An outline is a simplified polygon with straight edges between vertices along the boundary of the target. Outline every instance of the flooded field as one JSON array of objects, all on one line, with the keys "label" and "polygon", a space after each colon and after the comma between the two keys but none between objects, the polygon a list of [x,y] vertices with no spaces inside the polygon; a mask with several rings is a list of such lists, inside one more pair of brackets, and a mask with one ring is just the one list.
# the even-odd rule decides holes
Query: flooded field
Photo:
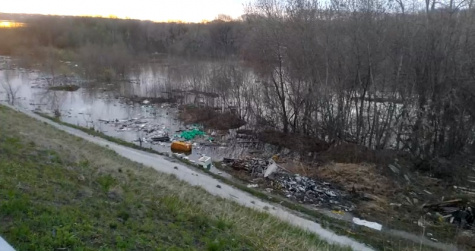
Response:
[{"label": "flooded field", "polygon": [[[189,95],[176,102],[162,102],[168,96],[167,91],[172,85],[175,89],[186,83],[186,79],[172,79],[167,73],[169,67],[165,64],[156,64],[143,66],[134,76],[132,80],[108,83],[88,83],[80,79],[68,77],[55,77],[57,82],[59,78],[62,83],[79,85],[81,87],[75,91],[61,90],[51,90],[50,86],[52,81],[51,76],[42,72],[12,67],[8,58],[2,57],[0,65],[0,78],[4,82],[0,91],[0,100],[11,102],[16,106],[59,117],[62,121],[76,125],[94,129],[103,133],[162,152],[170,152],[170,141],[177,139],[181,139],[182,133],[196,128],[204,134],[188,140],[193,144],[193,152],[188,158],[195,161],[203,155],[209,156],[216,160],[224,158],[239,158],[256,145],[238,143],[234,140],[235,130],[206,130],[199,125],[186,125],[178,119],[178,106],[195,100],[194,95]],[[168,136],[170,140],[160,140],[164,136]],[[160,102],[154,102],[159,98]]]}]

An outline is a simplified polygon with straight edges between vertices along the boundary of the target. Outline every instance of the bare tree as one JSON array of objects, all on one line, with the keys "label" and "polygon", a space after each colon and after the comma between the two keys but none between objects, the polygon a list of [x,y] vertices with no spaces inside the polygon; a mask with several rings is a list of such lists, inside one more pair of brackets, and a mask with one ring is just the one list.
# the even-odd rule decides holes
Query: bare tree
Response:
[{"label": "bare tree", "polygon": [[14,105],[17,97],[17,94],[20,88],[20,86],[15,86],[11,81],[11,77],[12,71],[8,70],[4,71],[3,72],[3,79],[1,82],[2,89],[5,91],[8,102],[12,105]]}]

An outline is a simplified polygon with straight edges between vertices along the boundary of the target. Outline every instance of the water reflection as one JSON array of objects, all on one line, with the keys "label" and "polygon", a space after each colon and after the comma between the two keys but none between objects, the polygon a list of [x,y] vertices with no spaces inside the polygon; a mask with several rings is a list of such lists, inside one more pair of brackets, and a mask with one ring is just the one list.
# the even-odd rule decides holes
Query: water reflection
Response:
[{"label": "water reflection", "polygon": [[[148,104],[131,102],[130,98],[135,96],[144,97],[169,97],[173,90],[179,89],[190,90],[204,90],[208,76],[206,68],[212,63],[206,62],[198,64],[180,64],[162,63],[150,65],[144,65],[132,76],[131,81],[125,81],[114,83],[95,83],[81,84],[82,88],[74,92],[48,90],[48,78],[41,72],[22,69],[5,70],[0,68],[0,79],[15,91],[15,104],[23,108],[44,112],[58,116],[64,121],[73,124],[94,129],[115,137],[139,144],[137,139],[146,137],[143,132],[131,130],[121,130],[112,123],[104,123],[104,121],[125,120],[135,118],[144,120],[162,127],[172,135],[182,130],[186,130],[187,126],[177,119],[178,108],[174,104]],[[224,144],[201,144],[194,147],[193,154],[189,156],[189,160],[196,160],[203,154],[219,159],[226,157],[240,157],[248,151],[248,146],[236,144],[230,135],[225,135],[220,138]],[[170,152],[170,143],[162,143],[142,142],[143,146],[163,152]],[[182,93],[181,102],[196,102],[198,94]],[[8,100],[8,93],[2,90],[0,100]],[[206,103],[214,102],[215,97],[211,97],[200,100]],[[174,93],[174,97],[181,94]]]}]

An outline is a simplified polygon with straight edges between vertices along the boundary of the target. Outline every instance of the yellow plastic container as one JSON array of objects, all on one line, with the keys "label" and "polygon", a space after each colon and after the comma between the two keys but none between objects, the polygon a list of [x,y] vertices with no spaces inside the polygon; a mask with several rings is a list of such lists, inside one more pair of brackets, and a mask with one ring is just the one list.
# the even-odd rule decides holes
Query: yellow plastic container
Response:
[{"label": "yellow plastic container", "polygon": [[192,150],[192,144],[186,142],[178,141],[173,141],[171,145],[171,149],[172,151],[185,152],[191,152]]}]

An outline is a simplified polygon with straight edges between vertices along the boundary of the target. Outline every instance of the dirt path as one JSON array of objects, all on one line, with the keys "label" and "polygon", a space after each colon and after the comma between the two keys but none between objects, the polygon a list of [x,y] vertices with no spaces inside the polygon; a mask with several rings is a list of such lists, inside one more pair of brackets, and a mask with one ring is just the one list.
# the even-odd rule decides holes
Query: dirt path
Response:
[{"label": "dirt path", "polygon": [[99,145],[106,147],[131,160],[151,167],[161,172],[175,175],[177,178],[195,186],[200,186],[211,194],[224,198],[232,200],[244,206],[258,210],[267,212],[276,217],[291,224],[302,228],[317,234],[322,239],[328,242],[350,247],[355,250],[374,250],[364,244],[347,237],[338,235],[324,228],[318,223],[305,219],[294,214],[282,207],[278,205],[271,204],[231,186],[221,182],[203,173],[198,172],[175,160],[170,158],[133,149],[110,142],[101,138],[95,137],[73,128],[58,124],[33,113],[16,107],[9,107],[36,119],[49,124],[61,130]]}]

